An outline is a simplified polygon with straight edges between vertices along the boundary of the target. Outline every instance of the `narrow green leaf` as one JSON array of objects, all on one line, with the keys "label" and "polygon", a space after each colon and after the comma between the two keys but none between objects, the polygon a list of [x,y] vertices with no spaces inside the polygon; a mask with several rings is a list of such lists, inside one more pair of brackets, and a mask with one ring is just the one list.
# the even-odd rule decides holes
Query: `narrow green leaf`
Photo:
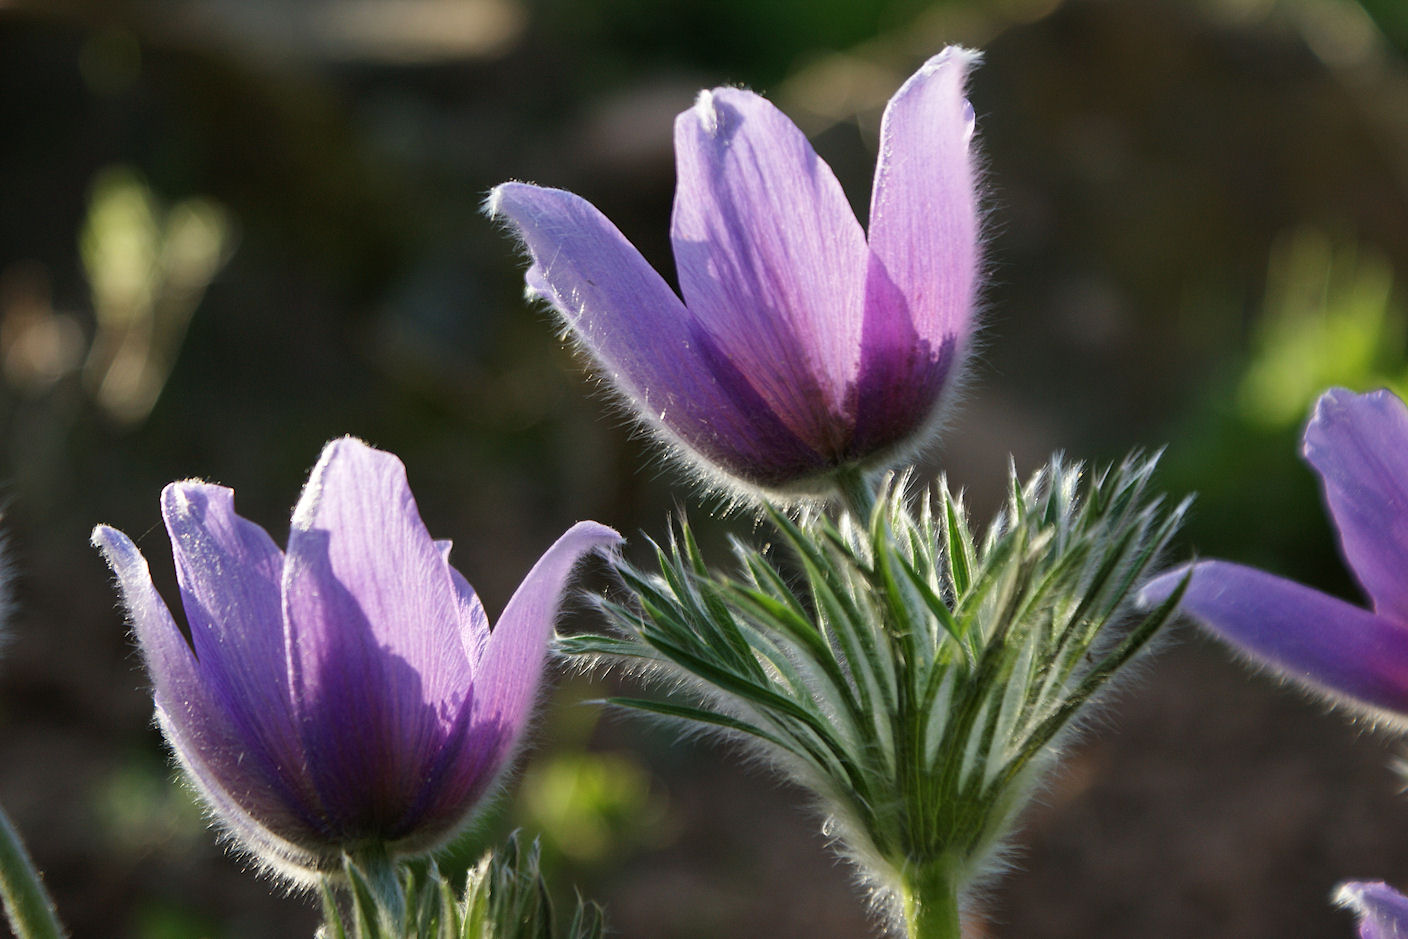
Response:
[{"label": "narrow green leaf", "polygon": [[319,879],[319,890],[321,901],[323,924],[319,934],[321,939],[348,939],[345,925],[331,884],[326,876]]},{"label": "narrow green leaf", "polygon": [[611,697],[606,702],[612,705],[689,721],[717,726],[762,739],[786,751],[792,751],[793,747],[782,739],[748,722],[707,709],[664,701],[630,697]]}]

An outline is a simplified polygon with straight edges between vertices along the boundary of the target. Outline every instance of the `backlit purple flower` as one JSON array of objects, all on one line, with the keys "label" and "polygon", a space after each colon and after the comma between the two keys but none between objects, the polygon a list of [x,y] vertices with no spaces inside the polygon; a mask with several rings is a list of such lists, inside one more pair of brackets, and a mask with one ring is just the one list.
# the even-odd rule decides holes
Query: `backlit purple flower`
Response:
[{"label": "backlit purple flower", "polygon": [[374,846],[395,856],[428,852],[457,832],[506,767],[533,705],[559,600],[573,566],[585,553],[615,545],[618,535],[595,522],[578,523],[558,540],[529,572],[493,630],[473,589],[447,561],[451,544],[430,539],[397,458],[348,437],[327,445],[294,511],[286,554],[259,527],[235,514],[232,490],[192,480],[166,486],[161,501],[190,635],[189,643],[154,588],[145,559],[125,534],[101,525],[92,538],[116,574],[153,684],[157,720],[183,769],[218,819],[240,843],[276,869],[295,879],[336,865],[342,853]]},{"label": "backlit purple flower", "polygon": [[1338,887],[1334,899],[1336,904],[1352,911],[1359,918],[1359,939],[1408,939],[1408,898],[1382,882],[1346,882]]},{"label": "backlit purple flower", "polygon": [[[1334,388],[1320,397],[1304,435],[1303,454],[1321,478],[1326,500],[1340,537],[1342,553],[1372,603],[1371,611],[1261,571],[1222,561],[1196,562],[1180,609],[1247,654],[1292,679],[1398,723],[1408,722],[1408,407],[1388,390],[1361,395]],[[1143,599],[1150,604],[1168,596],[1189,570],[1185,568],[1160,576],[1144,588]]]},{"label": "backlit purple flower", "polygon": [[944,390],[953,382],[970,335],[979,269],[977,193],[970,145],[975,116],[963,93],[966,72],[978,55],[952,46],[928,61],[891,99],[883,117],[867,238],[836,178],[796,126],[764,98],[734,87],[706,91],[675,122],[677,180],[671,235],[682,300],[601,212],[572,193],[519,183],[499,185],[486,203],[489,215],[506,220],[522,240],[532,263],[526,277],[529,292],[550,302],[640,419],[704,472],[777,492],[820,491],[837,467],[879,465],[921,445],[936,426]]}]

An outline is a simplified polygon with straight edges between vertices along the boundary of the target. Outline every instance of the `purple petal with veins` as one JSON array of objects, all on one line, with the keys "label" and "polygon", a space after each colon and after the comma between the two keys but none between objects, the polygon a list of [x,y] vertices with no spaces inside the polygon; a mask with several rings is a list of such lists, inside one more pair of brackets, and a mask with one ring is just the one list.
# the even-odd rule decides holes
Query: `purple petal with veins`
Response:
[{"label": "purple petal with veins", "polygon": [[337,864],[343,851],[375,843],[396,856],[428,852],[458,832],[501,774],[530,715],[561,596],[577,560],[620,542],[614,531],[594,523],[580,523],[559,539],[529,575],[493,631],[471,586],[448,564],[449,544],[430,539],[398,458],[346,437],[326,447],[295,510],[287,553],[281,551],[261,528],[235,514],[231,490],[199,482],[174,483],[163,492],[162,503],[191,637],[189,644],[154,588],[146,561],[125,534],[100,525],[92,537],[115,573],[154,687],[158,724],[204,800],[234,837],[263,861],[296,881]]}]

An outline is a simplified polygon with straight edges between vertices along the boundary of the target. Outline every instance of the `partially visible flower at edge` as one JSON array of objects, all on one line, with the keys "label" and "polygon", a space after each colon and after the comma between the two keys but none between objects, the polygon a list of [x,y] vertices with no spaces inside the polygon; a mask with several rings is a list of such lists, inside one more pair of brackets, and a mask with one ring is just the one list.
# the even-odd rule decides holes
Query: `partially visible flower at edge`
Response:
[{"label": "partially visible flower at edge", "polygon": [[488,215],[508,221],[529,254],[528,293],[549,301],[637,417],[712,482],[742,494],[758,490],[787,497],[827,493],[838,469],[868,470],[896,463],[932,438],[969,342],[980,268],[979,217],[971,143],[975,117],[962,89],[977,53],[951,46],[925,63],[892,97],[883,116],[867,238],[836,178],[795,125],[763,97],[734,87],[708,90],[674,124],[678,179],[670,231],[683,301],[608,219],[572,193],[519,183],[500,184],[486,202]]},{"label": "partially visible flower at edge", "polygon": [[1345,882],[1337,888],[1334,898],[1336,905],[1350,910],[1358,917],[1359,939],[1408,939],[1408,898],[1383,882]]},{"label": "partially visible flower at edge", "polygon": [[492,631],[476,593],[448,561],[450,543],[433,541],[422,522],[399,458],[345,437],[326,446],[294,510],[286,555],[260,527],[235,514],[231,489],[196,481],[172,483],[160,499],[190,633],[188,641],[153,586],[146,560],[125,534],[103,525],[92,536],[115,573],[153,684],[157,720],[180,765],[221,826],[269,868],[297,883],[340,868],[344,853],[399,857],[430,852],[460,830],[506,768],[534,703],[560,597],[576,561],[620,541],[615,531],[592,522],[578,523],[558,540],[529,572]]},{"label": "partially visible flower at edge", "polygon": [[1304,434],[1303,455],[1321,478],[1328,508],[1339,534],[1342,553],[1373,605],[1370,611],[1293,582],[1245,566],[1217,560],[1200,561],[1157,577],[1142,590],[1142,603],[1153,604],[1167,597],[1191,570],[1191,577],[1179,609],[1256,661],[1332,699],[1400,727],[1408,726],[1408,407],[1388,390],[1359,395],[1337,387],[1320,396]]}]

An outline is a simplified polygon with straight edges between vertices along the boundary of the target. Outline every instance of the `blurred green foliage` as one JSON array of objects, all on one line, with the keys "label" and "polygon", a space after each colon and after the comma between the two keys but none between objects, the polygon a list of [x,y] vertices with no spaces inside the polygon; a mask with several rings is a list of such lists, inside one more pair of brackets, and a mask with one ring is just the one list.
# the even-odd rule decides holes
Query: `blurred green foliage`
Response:
[{"label": "blurred green foliage", "polygon": [[543,849],[577,866],[601,864],[643,844],[657,843],[669,832],[663,827],[667,819],[666,804],[661,795],[652,791],[652,774],[635,758],[626,754],[569,752],[549,756],[529,767],[521,784],[522,821],[543,834]]},{"label": "blurred green foliage", "polygon": [[1394,275],[1386,258],[1373,249],[1335,241],[1319,231],[1303,228],[1285,234],[1274,244],[1268,268],[1266,296],[1254,326],[1250,353],[1235,396],[1237,412],[1248,422],[1277,429],[1304,422],[1310,404],[1328,387],[1343,385],[1361,389],[1387,385],[1402,394],[1408,374],[1408,362],[1404,358],[1404,316],[1393,300]]},{"label": "blurred green foliage", "polygon": [[1265,281],[1265,293],[1251,327],[1246,353],[1226,380],[1211,382],[1170,442],[1171,485],[1199,492],[1193,543],[1214,545],[1219,553],[1346,593],[1353,592],[1343,568],[1336,560],[1334,539],[1321,509],[1314,475],[1299,458],[1299,435],[1318,396],[1329,387],[1344,386],[1361,392],[1387,386],[1403,397],[1408,391],[1408,362],[1404,356],[1408,325],[1396,294],[1394,268],[1378,249],[1304,225],[1281,234],[1272,245]]}]

